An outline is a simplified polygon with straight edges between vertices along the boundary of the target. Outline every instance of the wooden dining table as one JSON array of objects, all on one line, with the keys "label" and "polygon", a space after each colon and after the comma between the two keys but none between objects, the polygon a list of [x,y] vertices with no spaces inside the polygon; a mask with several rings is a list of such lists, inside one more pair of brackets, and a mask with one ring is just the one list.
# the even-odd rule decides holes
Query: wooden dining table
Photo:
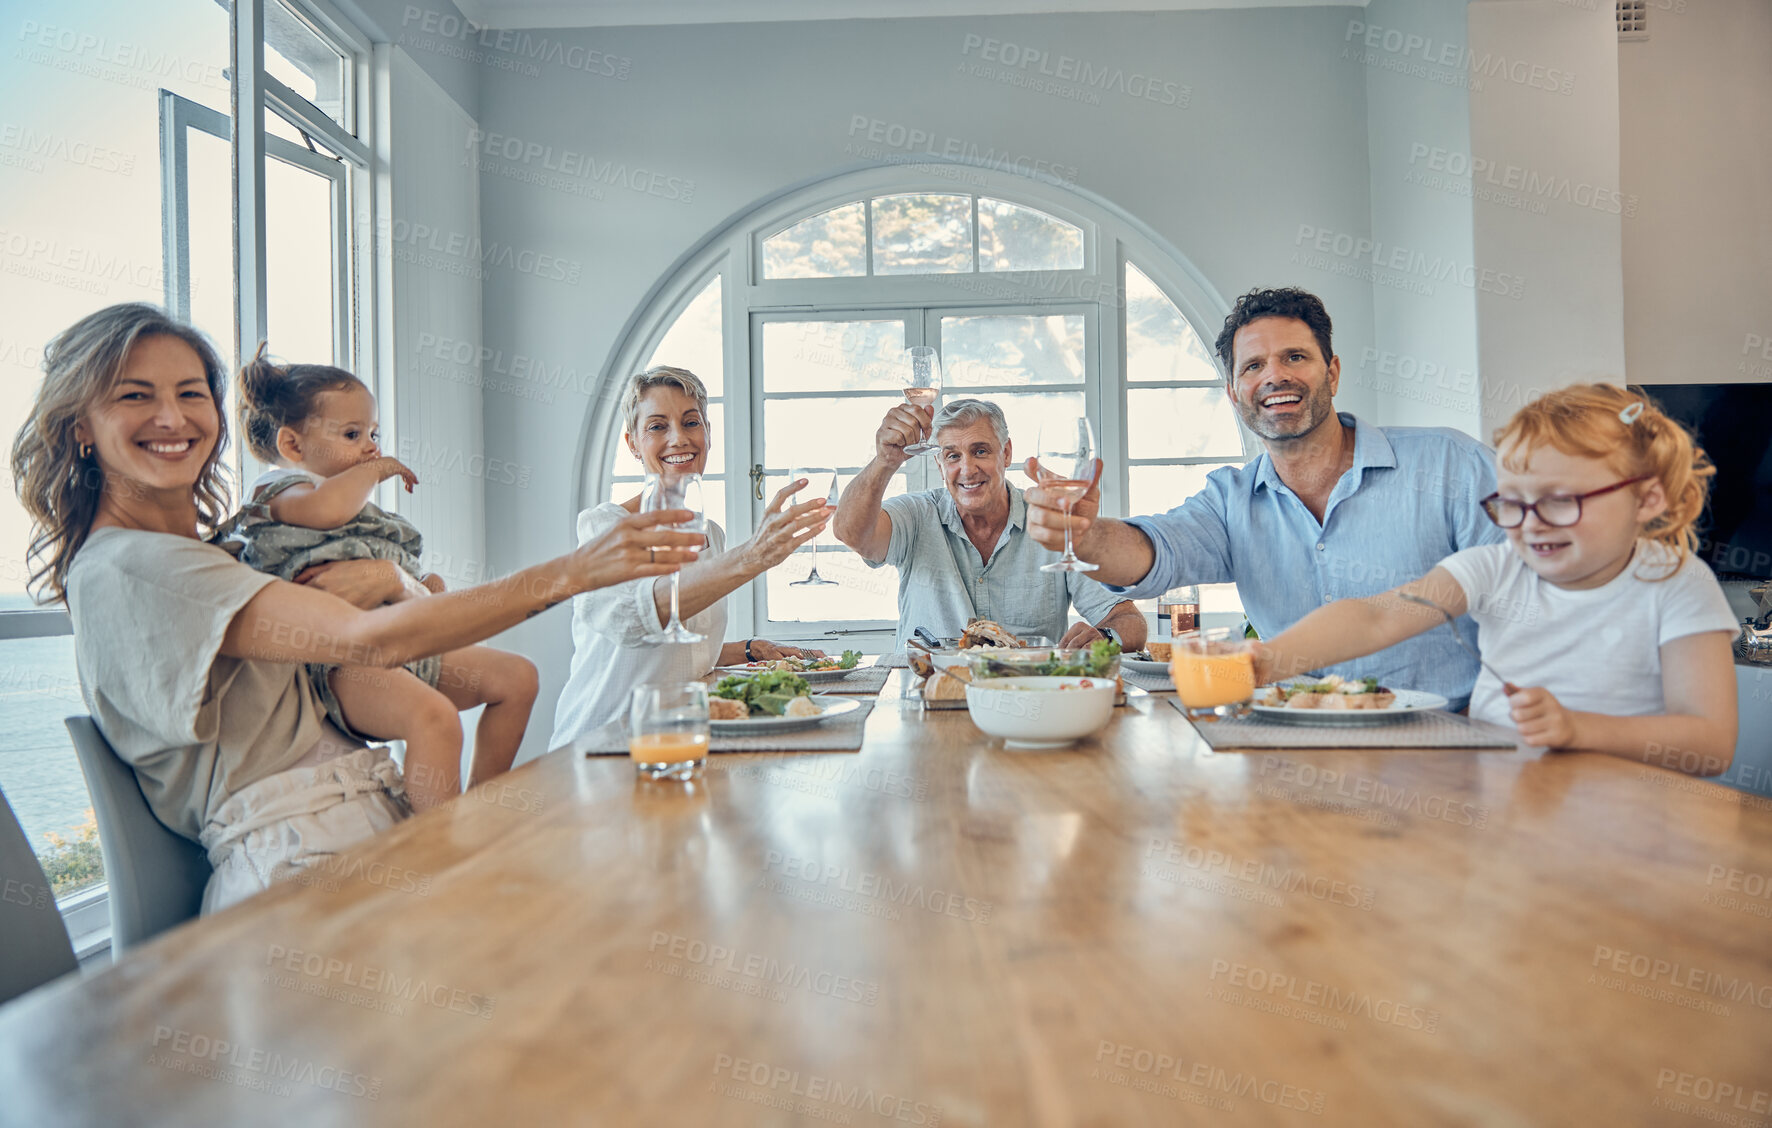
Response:
[{"label": "wooden dining table", "polygon": [[1772,1113],[1772,803],[1659,767],[1598,755],[1515,750],[1213,752],[1165,701],[1138,694],[1095,736],[1065,751],[1013,751],[983,736],[964,712],[922,712],[898,675],[880,696],[858,754],[717,755],[697,782],[639,782],[628,760],[558,750],[232,909],[163,934],[100,972],[52,984],[0,1012],[0,1121],[24,1125],[696,1125],[845,1123],[858,1125],[1578,1125],[1764,1123]]}]

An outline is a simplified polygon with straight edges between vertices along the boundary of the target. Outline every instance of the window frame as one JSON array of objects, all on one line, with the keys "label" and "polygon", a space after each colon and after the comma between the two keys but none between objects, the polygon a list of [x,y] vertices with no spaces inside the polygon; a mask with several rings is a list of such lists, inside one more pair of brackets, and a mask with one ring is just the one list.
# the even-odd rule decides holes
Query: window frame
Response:
[{"label": "window frame", "polygon": [[[187,129],[197,128],[230,144],[235,225],[236,340],[222,345],[233,348],[236,371],[242,341],[262,335],[267,313],[264,271],[264,159],[269,154],[331,179],[334,183],[335,353],[361,372],[371,371],[391,421],[392,373],[382,371],[375,345],[380,337],[379,258],[372,238],[377,202],[376,182],[384,173],[375,156],[375,114],[371,112],[373,43],[328,0],[233,0],[228,54],[235,62],[228,115],[164,90],[157,92],[161,131],[163,266],[166,308],[181,319],[189,319],[188,197],[184,191]],[[263,71],[264,4],[280,2],[337,50],[350,70],[348,130]],[[108,946],[108,880],[58,899],[58,908],[71,935],[82,943],[81,958]],[[0,641],[72,635],[70,612],[62,607],[0,611]],[[264,131],[263,115],[267,108],[312,135],[341,159],[322,156]],[[256,123],[256,131],[239,128],[242,118]]]},{"label": "window frame", "polygon": [[[736,544],[752,535],[756,508],[749,474],[755,450],[742,447],[762,421],[753,408],[753,362],[762,346],[753,318],[760,314],[796,320],[911,309],[942,313],[1064,312],[1062,306],[1093,305],[1097,311],[1093,346],[1086,340],[1085,398],[1106,456],[1117,467],[1103,481],[1104,504],[1112,511],[1124,510],[1128,487],[1125,363],[1125,264],[1131,260],[1176,307],[1209,348],[1208,326],[1221,324],[1230,304],[1179,251],[1142,222],[1082,188],[958,162],[934,160],[915,165],[873,167],[842,174],[765,198],[704,238],[672,264],[636,307],[603,368],[603,388],[612,389],[656,348],[682,311],[715,272],[723,275],[728,541]],[[943,274],[764,279],[762,241],[807,218],[857,200],[870,200],[864,239],[871,257],[871,199],[906,192],[983,195],[1038,210],[1084,230],[1084,267],[1067,271],[980,272]],[[608,496],[611,444],[619,442],[617,408],[612,390],[591,404],[581,447],[580,488],[563,519],[575,523],[577,513]],[[890,646],[892,632],[870,623],[833,624],[831,629],[779,636],[784,641],[816,644],[835,638]],[[762,596],[733,604],[729,627],[738,636],[766,633]],[[1245,463],[1261,450],[1239,421],[1238,431]],[[1157,463],[1226,462],[1215,459],[1157,459]]]}]

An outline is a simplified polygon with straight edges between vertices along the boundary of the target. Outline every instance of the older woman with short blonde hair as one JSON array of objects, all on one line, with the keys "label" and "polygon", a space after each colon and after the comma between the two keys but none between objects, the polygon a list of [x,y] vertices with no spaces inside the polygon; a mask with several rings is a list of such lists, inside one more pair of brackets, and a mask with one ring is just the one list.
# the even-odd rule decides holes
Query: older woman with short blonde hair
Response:
[{"label": "older woman with short blonde hair", "polygon": [[[648,644],[644,636],[660,631],[670,615],[670,585],[643,579],[574,598],[572,626],[574,650],[570,675],[558,703],[551,747],[559,747],[624,714],[632,689],[640,684],[697,680],[709,674],[715,666],[792,656],[822,656],[822,652],[780,645],[758,638],[726,643],[726,597],[783,560],[822,531],[834,510],[834,499],[816,498],[789,507],[786,500],[806,482],[790,482],[772,500],[753,539],[728,552],[723,529],[707,520],[707,546],[698,561],[682,569],[679,579],[679,616],[687,628],[704,636],[704,642]],[[670,478],[704,473],[712,443],[705,388],[699,378],[683,368],[659,366],[628,378],[622,399],[623,441],[647,473]],[[623,502],[599,504],[578,514],[578,537],[582,544],[640,511],[639,494]]]}]

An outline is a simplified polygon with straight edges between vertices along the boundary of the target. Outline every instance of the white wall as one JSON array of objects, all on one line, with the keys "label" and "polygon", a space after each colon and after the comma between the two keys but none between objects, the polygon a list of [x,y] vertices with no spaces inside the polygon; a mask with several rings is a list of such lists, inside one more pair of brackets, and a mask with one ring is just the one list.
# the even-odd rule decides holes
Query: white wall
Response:
[{"label": "white wall", "polygon": [[438,350],[437,340],[458,335],[478,338],[482,304],[481,284],[474,271],[461,269],[459,258],[430,250],[439,240],[419,233],[421,229],[443,233],[441,241],[458,238],[465,244],[480,238],[480,186],[477,178],[461,174],[461,144],[475,123],[401,48],[392,49],[390,183],[394,223],[384,226],[382,246],[392,257],[394,413],[388,452],[405,461],[420,477],[421,486],[398,500],[401,511],[424,533],[426,563],[453,587],[477,581],[484,560],[485,522],[483,410],[478,359]]},{"label": "white wall", "polygon": [[[486,529],[480,369],[476,357],[439,356],[436,342],[442,335],[479,335],[483,292],[471,262],[429,249],[436,240],[416,234],[422,230],[442,232],[441,240],[478,241],[480,226],[480,186],[477,177],[464,174],[459,153],[474,121],[402,48],[386,48],[389,111],[386,199],[393,218],[379,234],[382,253],[390,258],[392,339],[382,351],[382,363],[392,365],[392,412],[383,406],[383,420],[392,424],[385,448],[418,474],[421,483],[412,493],[390,498],[424,535],[424,563],[454,588],[481,581],[484,571]],[[464,765],[472,754],[475,715],[465,717]]]},{"label": "white wall", "polygon": [[1424,4],[1411,0],[1374,0],[1361,12],[1351,13],[1345,38],[1349,50],[1365,54],[1368,78],[1366,106],[1370,172],[1372,250],[1363,264],[1372,268],[1373,344],[1354,353],[1342,348],[1343,382],[1369,387],[1376,400],[1374,418],[1379,423],[1453,427],[1482,438],[1477,373],[1476,289],[1459,278],[1439,278],[1431,262],[1473,263],[1472,199],[1482,180],[1471,175],[1469,67],[1440,61],[1466,44],[1465,7],[1461,4]]},{"label": "white wall", "polygon": [[1484,434],[1503,423],[1531,394],[1585,379],[1625,379],[1621,214],[1613,209],[1619,188],[1618,47],[1612,6],[1553,3],[1542,0],[1475,0],[1468,9],[1470,47],[1486,80],[1470,95],[1472,152],[1489,160],[1495,177],[1490,198],[1473,201],[1475,261],[1482,273],[1477,295]]},{"label": "white wall", "polygon": [[1650,6],[1650,40],[1619,44],[1622,183],[1636,201],[1635,214],[1625,220],[1623,234],[1625,350],[1633,379],[1648,383],[1772,382],[1772,25],[1772,5],[1763,0],[1663,0]]},{"label": "white wall", "polygon": [[[480,93],[482,129],[552,149],[551,155],[508,160],[480,154],[486,244],[552,260],[549,268],[489,270],[485,283],[486,346],[509,357],[600,373],[623,325],[656,280],[702,237],[768,194],[862,164],[850,127],[857,114],[1077,170],[1075,180],[1147,224],[1185,254],[1227,298],[1257,284],[1298,283],[1321,293],[1337,320],[1337,350],[1356,355],[1371,343],[1372,305],[1368,284],[1301,253],[1300,228],[1367,237],[1371,215],[1366,137],[1366,66],[1342,56],[1350,9],[1317,8],[1071,17],[773,24],[561,33],[562,39],[632,60],[625,81],[559,69],[533,77],[488,71]],[[574,456],[591,398],[582,390],[551,388],[553,403],[489,390],[486,396],[486,452],[516,461],[530,472],[528,488],[487,483],[489,554],[501,572],[570,547],[576,501]],[[966,36],[986,37],[1188,87],[1185,108],[1104,91],[1095,106],[978,76],[963,69],[983,61]],[[539,752],[570,652],[565,612],[555,610],[507,637],[542,666],[544,691],[524,754]],[[689,200],[669,199],[554,171],[567,151],[695,182]],[[1362,412],[1375,406],[1371,390],[1349,387],[1342,404]]]}]

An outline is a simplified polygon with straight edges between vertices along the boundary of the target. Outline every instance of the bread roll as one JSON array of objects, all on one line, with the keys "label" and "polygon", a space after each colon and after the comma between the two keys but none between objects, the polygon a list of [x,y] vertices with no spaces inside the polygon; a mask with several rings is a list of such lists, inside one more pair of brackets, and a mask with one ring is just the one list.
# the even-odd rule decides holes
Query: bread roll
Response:
[{"label": "bread roll", "polygon": [[1165,662],[1171,661],[1173,644],[1164,642],[1149,642],[1146,648],[1154,661]]},{"label": "bread roll", "polygon": [[964,673],[969,675],[969,671],[957,669],[951,671],[937,672],[925,684],[923,694],[925,700],[966,700],[966,682],[956,675]]},{"label": "bread roll", "polygon": [[745,702],[726,698],[710,697],[708,701],[710,720],[740,720],[747,719],[749,715],[749,707]]}]

